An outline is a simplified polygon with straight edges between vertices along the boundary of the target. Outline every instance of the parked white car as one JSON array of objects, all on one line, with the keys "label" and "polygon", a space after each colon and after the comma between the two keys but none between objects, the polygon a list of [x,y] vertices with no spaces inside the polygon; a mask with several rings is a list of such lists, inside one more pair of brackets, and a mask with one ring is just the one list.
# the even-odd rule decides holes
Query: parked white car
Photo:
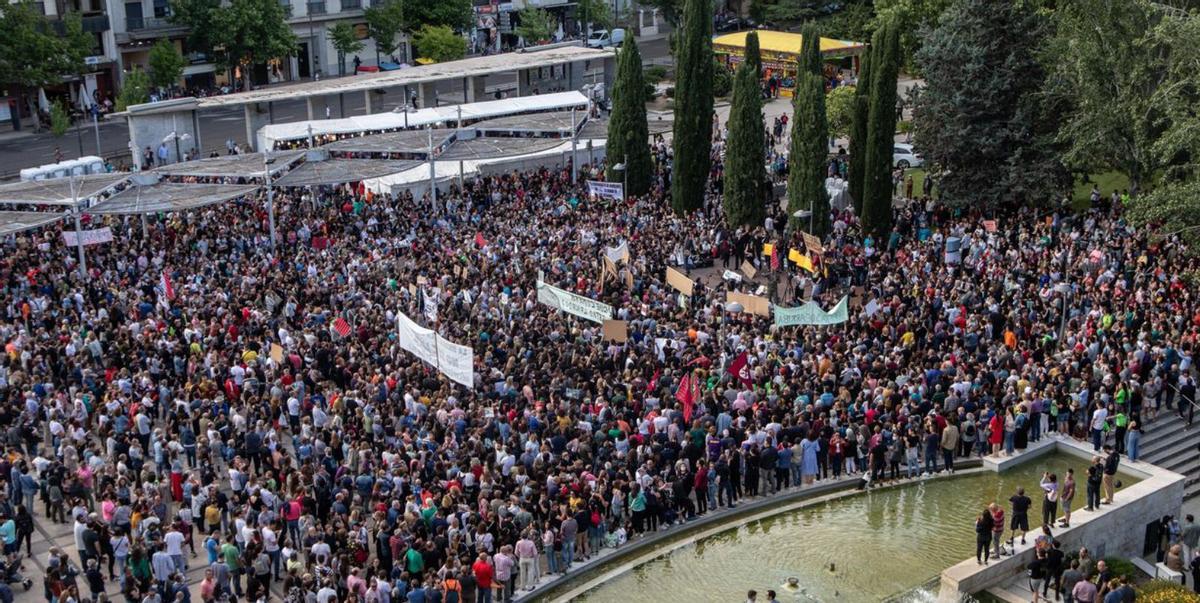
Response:
[{"label": "parked white car", "polygon": [[899,143],[894,143],[893,160],[893,166],[901,168],[919,167],[923,166],[923,159],[920,155],[916,153],[911,144]]},{"label": "parked white car", "polygon": [[609,31],[602,30],[593,32],[589,37],[587,41],[588,47],[595,48],[601,48],[613,46],[620,47],[625,36],[625,30],[620,28]]}]

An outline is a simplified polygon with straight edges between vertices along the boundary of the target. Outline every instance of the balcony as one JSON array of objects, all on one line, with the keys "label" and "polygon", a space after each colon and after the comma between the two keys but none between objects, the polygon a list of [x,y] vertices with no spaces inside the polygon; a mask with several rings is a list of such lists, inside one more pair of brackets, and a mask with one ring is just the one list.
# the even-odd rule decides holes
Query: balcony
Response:
[{"label": "balcony", "polygon": [[322,15],[326,14],[326,2],[322,1],[316,2],[307,2],[308,15]]}]

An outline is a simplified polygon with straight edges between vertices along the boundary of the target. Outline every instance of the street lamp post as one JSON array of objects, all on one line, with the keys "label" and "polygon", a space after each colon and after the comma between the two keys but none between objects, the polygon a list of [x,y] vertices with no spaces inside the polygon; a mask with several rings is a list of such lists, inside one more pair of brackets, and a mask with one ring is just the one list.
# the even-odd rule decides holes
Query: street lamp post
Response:
[{"label": "street lamp post", "polygon": [[407,100],[402,106],[394,108],[392,113],[402,113],[404,116],[404,129],[406,130],[409,128],[408,115],[409,114]]},{"label": "street lamp post", "polygon": [[267,198],[269,221],[269,232],[272,251],[275,251],[276,239],[275,216],[273,202],[273,188],[271,184],[271,178],[270,165],[274,163],[275,159],[271,155],[269,151],[263,150],[264,170],[264,181],[267,191]]}]

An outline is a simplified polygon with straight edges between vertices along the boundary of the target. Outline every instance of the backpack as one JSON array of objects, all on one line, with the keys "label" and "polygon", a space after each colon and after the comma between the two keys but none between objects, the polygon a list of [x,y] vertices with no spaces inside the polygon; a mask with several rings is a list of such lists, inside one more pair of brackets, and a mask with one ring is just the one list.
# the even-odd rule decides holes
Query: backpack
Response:
[{"label": "backpack", "polygon": [[968,423],[965,427],[964,431],[964,435],[968,437],[974,437],[976,430],[974,423]]}]

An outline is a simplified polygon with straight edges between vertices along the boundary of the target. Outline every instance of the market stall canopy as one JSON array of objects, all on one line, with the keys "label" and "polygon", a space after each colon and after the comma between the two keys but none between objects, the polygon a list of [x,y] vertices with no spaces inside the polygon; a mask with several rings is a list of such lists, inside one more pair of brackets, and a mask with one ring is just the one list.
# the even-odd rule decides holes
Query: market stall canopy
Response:
[{"label": "market stall canopy", "polygon": [[149,178],[138,182],[136,175],[132,185],[85,211],[91,214],[122,214],[131,215],[181,211],[199,208],[223,202],[252,194],[262,187],[255,185],[206,184],[190,184],[161,181],[155,182]]},{"label": "market stall canopy", "polygon": [[[180,177],[222,177],[245,178],[261,178],[264,172],[263,153],[248,153],[200,159],[172,164],[154,169],[153,172],[167,176]],[[302,151],[295,152],[276,152],[271,155],[274,161],[269,165],[272,175],[288,168],[292,163],[303,155]]]},{"label": "market stall canopy", "polygon": [[[763,30],[756,30],[764,60],[778,60],[779,56],[771,55],[787,55],[797,58],[801,50],[802,34]],[[860,54],[866,48],[864,43],[834,39],[822,37],[820,41],[821,54],[827,57],[840,57]],[[720,52],[740,54],[745,50],[746,40],[749,30],[716,36],[713,40],[714,52]]]},{"label": "market stall canopy", "polygon": [[488,133],[505,132],[533,132],[558,134],[564,136],[569,136],[573,121],[576,127],[582,125],[588,117],[586,111],[578,111],[574,112],[568,111],[555,111],[530,114],[504,116],[481,121],[470,126],[474,129]]},{"label": "market stall canopy", "polygon": [[542,138],[498,137],[496,138],[476,138],[457,141],[436,159],[440,161],[475,160],[482,160],[531,154],[559,147],[564,144],[563,139],[557,138]]},{"label": "market stall canopy", "polygon": [[0,203],[24,205],[71,206],[77,201],[85,200],[101,194],[129,178],[129,173],[80,176],[36,181],[26,181],[0,185]]},{"label": "market stall canopy", "polygon": [[577,91],[572,91],[473,103],[424,108],[403,113],[389,112],[335,119],[301,121],[263,126],[257,133],[258,148],[273,148],[277,142],[307,139],[310,135],[346,134],[418,128],[434,124],[457,124],[460,109],[462,121],[473,121],[513,114],[568,110],[573,107],[585,111],[589,104],[588,97]]},{"label": "market stall canopy", "polygon": [[[424,159],[428,152],[430,133],[426,130],[402,130],[400,131],[352,137],[323,145],[322,149],[333,152],[372,153],[401,153],[418,154]],[[443,147],[450,141],[455,129],[432,129],[433,144],[437,147]]]},{"label": "market stall canopy", "polygon": [[328,159],[319,161],[307,161],[272,184],[281,187],[298,187],[324,185],[333,185],[360,181],[390,175],[410,169],[422,163],[417,161],[369,159]]},{"label": "market stall canopy", "polygon": [[[585,140],[608,139],[608,118],[603,116],[598,118],[590,118],[580,130],[577,136],[578,140]],[[651,137],[657,134],[670,134],[673,130],[673,118],[669,116],[658,115],[648,112],[647,117],[648,132]]]},{"label": "market stall canopy", "polygon": [[0,236],[4,236],[35,228],[56,222],[68,216],[68,214],[63,212],[2,211],[1,211],[0,212]]}]

